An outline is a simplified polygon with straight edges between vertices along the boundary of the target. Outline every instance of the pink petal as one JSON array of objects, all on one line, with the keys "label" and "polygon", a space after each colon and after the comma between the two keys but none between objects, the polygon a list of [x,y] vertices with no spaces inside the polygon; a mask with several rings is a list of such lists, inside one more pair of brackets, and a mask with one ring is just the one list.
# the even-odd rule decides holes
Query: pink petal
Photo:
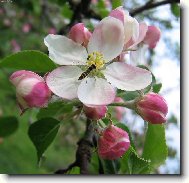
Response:
[{"label": "pink petal", "polygon": [[119,7],[115,9],[110,12],[109,16],[119,19],[121,22],[122,20],[122,22],[124,25],[125,15],[123,7]]},{"label": "pink petal", "polygon": [[9,79],[12,84],[16,86],[18,85],[21,80],[28,78],[34,78],[39,81],[44,81],[42,77],[35,73],[31,71],[24,70],[21,70],[14,72],[10,77]]},{"label": "pink petal", "polygon": [[50,73],[48,75],[46,79],[47,84],[50,90],[56,95],[65,99],[72,99],[77,98],[77,90],[80,83],[80,82],[78,79],[81,74],[82,74],[82,70],[79,67],[75,66],[63,66],[54,70]]},{"label": "pink petal", "polygon": [[73,41],[64,36],[58,35],[49,34],[44,40],[45,45],[48,47],[49,55],[50,58],[56,63],[60,65],[85,65],[88,55],[85,47],[81,46],[80,44]]},{"label": "pink petal", "polygon": [[105,77],[107,80],[109,82],[114,86],[122,90],[132,91],[144,89],[146,87],[151,83],[152,79],[151,73],[149,71],[133,66],[127,64],[122,62],[115,62],[106,67],[106,68],[103,72]]},{"label": "pink petal", "polygon": [[124,43],[124,31],[122,23],[118,19],[111,17],[106,17],[98,24],[93,33],[89,41],[88,46],[88,52],[91,53],[95,51],[97,51],[103,54],[104,58],[106,61],[107,62],[115,58],[122,52]]},{"label": "pink petal", "polygon": [[161,32],[159,28],[155,26],[148,26],[148,30],[145,37],[143,41],[144,41],[144,43],[149,45],[149,48],[153,49],[154,48],[155,48],[157,43],[159,40],[161,36]]},{"label": "pink petal", "polygon": [[82,81],[78,88],[78,97],[81,102],[85,104],[92,105],[105,105],[109,104],[114,101],[115,95],[115,91],[113,87],[105,80],[104,79],[95,77],[96,78],[88,78]]}]

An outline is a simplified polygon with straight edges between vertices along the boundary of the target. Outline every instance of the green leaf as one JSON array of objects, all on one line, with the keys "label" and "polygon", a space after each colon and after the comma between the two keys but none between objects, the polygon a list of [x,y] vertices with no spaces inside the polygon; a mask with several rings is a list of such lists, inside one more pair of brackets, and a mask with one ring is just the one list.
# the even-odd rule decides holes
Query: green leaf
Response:
[{"label": "green leaf", "polygon": [[121,159],[121,163],[120,174],[148,174],[150,171],[150,162],[142,158],[140,158],[132,147],[132,145],[126,153],[125,153]]},{"label": "green leaf", "polygon": [[122,5],[122,0],[112,0],[112,9],[114,9]]},{"label": "green leaf", "polygon": [[156,124],[156,125],[148,123],[148,127],[145,139],[144,150],[143,148],[143,153],[142,157],[151,161],[151,164],[152,168],[155,168],[159,166],[163,163],[164,163],[167,157],[168,152],[166,143],[165,134],[165,129],[164,125],[160,124]]},{"label": "green leaf", "polygon": [[124,91],[118,90],[119,97],[121,97],[126,101],[134,100],[135,98],[139,97],[139,93],[136,91]]},{"label": "green leaf", "polygon": [[61,101],[58,102],[50,103],[47,108],[42,108],[40,109],[38,114],[37,115],[37,119],[39,119],[49,117],[56,116],[60,114],[68,113],[72,111],[73,105],[67,104]]},{"label": "green leaf", "polygon": [[76,166],[77,167],[74,167],[65,174],[68,174],[75,175],[80,174],[80,168]]},{"label": "green leaf", "polygon": [[67,3],[65,3],[62,7],[62,8],[61,12],[64,17],[70,19],[71,19],[71,18],[73,14],[73,12],[70,8],[69,4]]},{"label": "green leaf", "polygon": [[4,58],[4,59],[0,61],[0,68],[4,67],[5,68],[9,68],[19,70],[28,70],[36,72],[47,72],[51,71],[56,68],[56,67],[52,60],[45,54],[41,52],[33,50],[25,50],[27,51],[23,51],[16,53],[12,54]]},{"label": "green leaf", "polygon": [[0,120],[0,137],[6,137],[10,135],[16,131],[18,127],[18,122],[17,118],[13,117],[1,117]]},{"label": "green leaf", "polygon": [[176,3],[172,3],[171,6],[171,10],[174,16],[176,17],[180,17],[180,8],[178,4]]},{"label": "green leaf", "polygon": [[89,166],[89,173],[92,174],[99,174],[100,173],[99,169],[100,167],[100,163],[101,163],[99,158],[97,152],[94,152],[92,155],[91,160]]},{"label": "green leaf", "polygon": [[60,122],[52,118],[44,118],[36,122],[31,125],[30,125],[29,129],[28,134],[35,147],[37,151],[38,161],[39,162],[41,157],[50,144],[51,144],[55,137],[57,133],[60,126]]},{"label": "green leaf", "polygon": [[103,166],[104,174],[118,174],[120,167],[120,163],[119,159],[113,160],[108,160],[100,159],[101,162]]},{"label": "green leaf", "polygon": [[157,83],[159,84],[154,84],[153,87],[153,92],[155,93],[159,93],[162,87],[162,83]]}]

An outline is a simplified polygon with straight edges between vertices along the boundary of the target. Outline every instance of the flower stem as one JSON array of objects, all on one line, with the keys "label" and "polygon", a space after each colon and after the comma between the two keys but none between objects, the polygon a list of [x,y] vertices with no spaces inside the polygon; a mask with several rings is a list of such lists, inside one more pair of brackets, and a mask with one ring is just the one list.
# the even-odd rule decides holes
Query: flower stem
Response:
[{"label": "flower stem", "polygon": [[122,103],[124,102],[117,102],[109,104],[108,106],[117,106],[124,107],[134,110],[135,108],[135,104],[136,100],[131,100],[133,101],[129,101]]}]

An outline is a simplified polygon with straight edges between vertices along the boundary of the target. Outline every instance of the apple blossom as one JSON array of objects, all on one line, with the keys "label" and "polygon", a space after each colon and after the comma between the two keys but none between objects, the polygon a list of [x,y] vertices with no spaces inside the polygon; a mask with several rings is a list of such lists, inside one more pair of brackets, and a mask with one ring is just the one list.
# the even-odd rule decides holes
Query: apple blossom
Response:
[{"label": "apple blossom", "polygon": [[93,107],[85,106],[84,104],[83,108],[84,112],[87,117],[88,118],[94,120],[98,120],[104,117],[105,117],[107,111],[107,107],[105,106],[97,106]]},{"label": "apple blossom", "polygon": [[146,121],[153,124],[158,124],[165,123],[166,121],[166,116],[168,112],[168,107],[166,102],[164,98],[158,94],[154,93],[151,93],[144,95],[141,100],[138,101],[136,107],[137,113]]},{"label": "apple blossom", "polygon": [[121,54],[124,44],[124,28],[122,22],[113,17],[106,17],[97,25],[89,40],[89,42],[86,48],[70,39],[64,36],[58,35],[48,35],[44,40],[45,45],[48,47],[49,52],[49,56],[55,63],[63,66],[59,67],[48,74],[46,81],[49,88],[53,93],[62,98],[71,100],[77,98],[83,103],[89,105],[106,105],[112,103],[115,97],[115,91],[114,87],[124,90],[131,91],[143,89],[151,83],[151,73],[147,70],[132,66],[122,62],[109,62]]},{"label": "apple blossom", "polygon": [[16,94],[18,102],[19,105],[21,110],[23,111],[28,108],[35,107],[43,107],[47,105],[49,98],[51,95],[51,93],[43,78],[33,72],[24,70],[20,70],[13,73],[10,77],[10,81],[16,88]]},{"label": "apple blossom", "polygon": [[101,158],[106,159],[113,160],[119,158],[128,150],[130,146],[130,142],[129,137],[127,132],[113,125],[110,125],[103,131],[101,136],[99,137],[98,144],[98,153]]},{"label": "apple blossom", "polygon": [[91,36],[91,33],[86,27],[85,28],[83,23],[77,23],[77,24],[73,26],[70,30],[69,35],[68,37],[74,41],[81,44],[86,47],[88,43]]}]

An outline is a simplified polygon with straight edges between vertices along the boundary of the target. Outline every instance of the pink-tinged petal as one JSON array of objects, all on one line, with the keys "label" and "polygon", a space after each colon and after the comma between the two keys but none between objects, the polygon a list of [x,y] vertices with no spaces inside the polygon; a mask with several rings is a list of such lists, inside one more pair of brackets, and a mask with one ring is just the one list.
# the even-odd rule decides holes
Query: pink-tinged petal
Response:
[{"label": "pink-tinged petal", "polygon": [[77,98],[77,90],[80,83],[80,82],[78,79],[81,74],[82,74],[82,70],[79,67],[75,66],[63,66],[54,70],[50,73],[48,75],[46,79],[47,84],[49,88],[53,93],[62,98],[71,100],[72,99]]},{"label": "pink-tinged petal", "polygon": [[115,97],[115,91],[113,87],[105,80],[104,79],[95,77],[96,78],[88,78],[82,81],[78,88],[78,97],[81,102],[85,104],[94,105],[106,105],[112,103]]},{"label": "pink-tinged petal", "polygon": [[159,28],[155,26],[148,26],[148,30],[145,37],[143,41],[145,44],[148,44],[149,48],[153,49],[154,48],[155,48],[157,43],[159,40],[161,36],[161,32]]},{"label": "pink-tinged petal", "polygon": [[44,40],[45,45],[48,47],[49,55],[50,58],[56,63],[60,65],[85,65],[88,55],[86,49],[86,48],[79,44],[64,36],[58,35],[49,34]]},{"label": "pink-tinged petal", "polygon": [[14,72],[10,77],[9,79],[12,84],[16,86],[17,86],[20,81],[26,78],[34,78],[40,81],[43,81],[43,78],[37,74],[31,71],[21,70]]},{"label": "pink-tinged petal", "polygon": [[123,7],[119,7],[115,9],[110,12],[109,16],[119,19],[121,22],[122,20],[123,25],[124,23],[125,15]]},{"label": "pink-tinged petal", "polygon": [[117,8],[116,9],[111,11],[109,16],[113,17],[119,20],[123,23],[124,29],[124,42],[125,44],[132,39],[134,43],[138,38],[139,34],[139,24],[136,19],[130,16],[128,11],[125,11],[121,6]]},{"label": "pink-tinged petal", "polygon": [[151,72],[147,71],[148,70],[143,69],[133,66],[127,64],[122,62],[119,62],[115,63],[115,62],[106,67],[106,68],[103,72],[105,77],[107,80],[109,82],[114,86],[122,90],[133,91],[143,89],[149,85],[151,83],[152,79]]},{"label": "pink-tinged petal", "polygon": [[146,55],[148,47],[148,46],[144,44],[140,44],[137,49],[136,51],[130,51],[130,60],[134,63],[136,64],[134,65],[145,65],[146,63],[146,59],[147,61]]},{"label": "pink-tinged petal", "polygon": [[125,18],[124,28],[125,32],[125,45],[131,38],[134,42],[138,39],[139,35],[139,25],[138,21],[134,18],[128,15],[126,15]]},{"label": "pink-tinged petal", "polygon": [[106,17],[98,24],[93,33],[89,41],[88,46],[88,52],[91,53],[95,51],[97,51],[103,54],[104,58],[106,61],[107,62],[115,58],[122,52],[124,43],[124,32],[122,22],[117,19],[113,17]]},{"label": "pink-tinged petal", "polygon": [[81,44],[86,47],[91,36],[92,35],[90,31],[85,27],[83,23],[77,23],[77,24],[73,26],[70,30],[69,34],[69,38],[78,43]]},{"label": "pink-tinged petal", "polygon": [[127,42],[127,44],[125,46],[125,48],[130,48],[130,49],[134,47],[139,44],[139,43],[143,41],[143,40],[146,35],[148,28],[147,24],[145,23],[140,23],[139,26],[139,36],[136,40],[135,42],[132,38]]},{"label": "pink-tinged petal", "polygon": [[16,92],[20,94],[21,96],[25,96],[30,94],[36,84],[41,83],[38,79],[34,78],[24,78],[17,84],[16,88]]}]

